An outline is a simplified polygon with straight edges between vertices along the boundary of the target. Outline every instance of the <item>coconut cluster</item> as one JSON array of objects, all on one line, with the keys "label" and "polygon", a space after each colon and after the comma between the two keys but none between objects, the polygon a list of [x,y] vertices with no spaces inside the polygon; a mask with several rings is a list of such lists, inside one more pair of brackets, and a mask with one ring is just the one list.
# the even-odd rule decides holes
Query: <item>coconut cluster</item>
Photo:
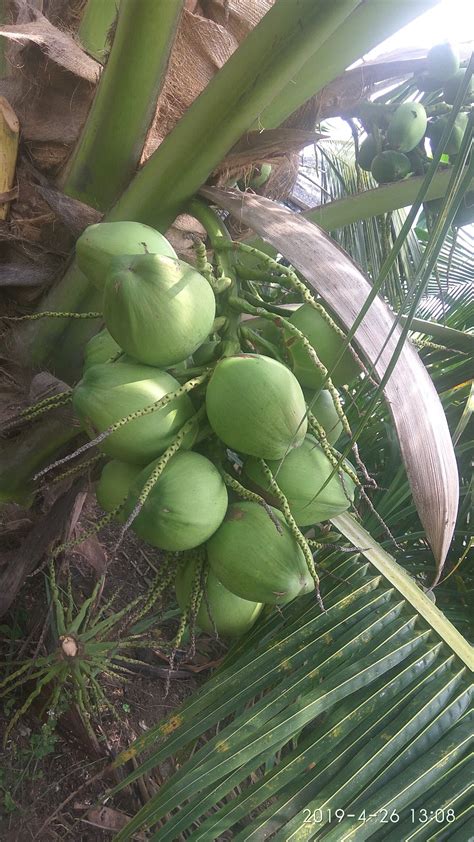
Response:
[{"label": "coconut cluster", "polygon": [[[73,407],[84,429],[108,458],[96,486],[98,504],[151,545],[177,555],[176,594],[181,608],[189,605],[195,580],[197,547],[206,552],[205,593],[195,619],[201,629],[235,637],[251,627],[265,604],[283,604],[316,587],[298,532],[348,509],[356,491],[350,476],[337,475],[321,443],[308,432],[308,405],[332,447],[342,433],[341,418],[328,391],[322,390],[323,374],[309,361],[305,343],[309,343],[336,384],[349,383],[360,371],[349,351],[343,351],[340,332],[309,304],[303,304],[288,318],[289,327],[273,336],[280,348],[279,359],[257,353],[234,353],[219,357],[226,345],[217,332],[225,322],[225,304],[218,303],[208,278],[178,258],[170,244],[158,231],[133,221],[91,225],[77,241],[77,259],[82,272],[102,291],[105,326],[85,347],[83,377],[73,391]],[[256,323],[253,329],[263,335],[276,328],[272,322]],[[283,511],[288,505],[290,518]]]},{"label": "coconut cluster", "polygon": [[443,142],[442,137],[447,127],[451,109],[462,86],[466,70],[461,67],[458,53],[448,42],[434,46],[429,52],[426,61],[426,70],[413,77],[413,89],[423,93],[429,92],[430,105],[437,104],[436,115],[430,118],[424,105],[418,101],[405,102],[397,106],[370,103],[362,121],[367,133],[358,150],[357,161],[361,169],[368,170],[379,184],[398,181],[411,174],[423,174],[427,162],[424,145],[425,138],[429,139],[432,154],[438,154],[443,143],[442,153],[452,159],[458,154],[469,118],[468,109],[473,97],[474,90],[472,76],[462,104],[462,110],[458,113],[448,139]]}]

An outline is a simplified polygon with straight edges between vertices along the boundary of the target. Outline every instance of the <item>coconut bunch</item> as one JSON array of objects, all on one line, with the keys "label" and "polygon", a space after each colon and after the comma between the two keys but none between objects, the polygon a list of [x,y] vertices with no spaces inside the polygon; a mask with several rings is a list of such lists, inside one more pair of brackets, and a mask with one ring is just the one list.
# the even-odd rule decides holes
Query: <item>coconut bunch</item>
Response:
[{"label": "coconut bunch", "polygon": [[[90,440],[79,452],[95,444],[107,459],[97,483],[96,498],[105,512],[153,546],[176,557],[176,599],[201,629],[232,637],[243,633],[254,623],[265,604],[283,604],[319,586],[307,530],[350,507],[358,480],[353,467],[333,447],[347,426],[336,386],[350,383],[360,372],[359,364],[344,344],[344,335],[297,278],[287,319],[235,295],[243,285],[223,276],[215,278],[205,257],[196,268],[179,260],[169,242],[156,230],[132,221],[90,225],[77,241],[76,257],[82,271],[102,292],[104,328],[85,347],[83,376],[72,392],[73,409]],[[277,286],[269,271],[267,293],[274,300]],[[329,390],[322,388],[330,370]]]},{"label": "coconut bunch", "polygon": [[[412,79],[420,92],[430,92],[436,98],[436,116],[429,118],[429,112],[421,102],[405,102],[396,107],[367,103],[367,110],[362,121],[367,133],[358,150],[357,161],[361,169],[370,172],[375,180],[380,184],[401,180],[411,174],[422,174],[427,163],[424,147],[425,136],[429,139],[432,154],[438,153],[440,144],[449,119],[450,112],[464,79],[466,70],[461,68],[458,51],[448,43],[435,45],[427,55],[426,70]],[[463,108],[457,116],[449,138],[441,152],[452,159],[459,151],[469,115],[468,110],[474,94],[473,77],[464,99]]]}]

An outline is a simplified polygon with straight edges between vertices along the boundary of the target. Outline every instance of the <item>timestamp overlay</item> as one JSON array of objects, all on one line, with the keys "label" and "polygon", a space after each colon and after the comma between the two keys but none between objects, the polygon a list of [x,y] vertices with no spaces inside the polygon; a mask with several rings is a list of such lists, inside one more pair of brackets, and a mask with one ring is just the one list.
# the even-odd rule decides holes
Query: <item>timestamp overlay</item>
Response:
[{"label": "timestamp overlay", "polygon": [[[391,807],[381,808],[371,811],[359,807],[303,809],[301,819],[307,831],[301,838],[319,838],[317,830],[324,830],[324,842],[343,842],[350,839],[364,840],[377,832],[377,839],[382,839],[381,830],[384,840],[389,839],[395,842],[403,842],[419,837],[425,839],[438,838],[437,831],[444,829],[456,832],[460,823],[465,830],[465,835],[459,835],[459,842],[467,842],[474,839],[474,828],[469,829],[467,812],[461,809],[461,815],[457,815],[455,807],[446,805],[442,807],[408,807],[399,810]],[[429,830],[429,836],[421,832],[421,829]],[[442,835],[441,839],[448,839],[451,835]],[[380,825],[378,830],[374,825]],[[308,826],[312,826],[311,832]],[[474,811],[473,806],[471,816]]]}]

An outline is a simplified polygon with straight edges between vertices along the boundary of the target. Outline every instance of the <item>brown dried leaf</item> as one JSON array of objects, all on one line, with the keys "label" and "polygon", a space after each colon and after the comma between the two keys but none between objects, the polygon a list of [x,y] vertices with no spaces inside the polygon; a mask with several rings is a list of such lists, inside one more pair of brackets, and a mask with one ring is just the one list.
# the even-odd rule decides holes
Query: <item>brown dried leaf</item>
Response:
[{"label": "brown dried leaf", "polygon": [[57,190],[49,187],[39,186],[38,191],[48,204],[61,220],[75,238],[78,238],[85,228],[100,221],[103,215],[95,209],[75,199],[69,197]]},{"label": "brown dried leaf", "polygon": [[[113,833],[117,833],[125,827],[130,820],[130,817],[119,811],[105,806],[103,807],[93,808],[89,809],[85,817],[82,821],[102,830]],[[132,839],[138,840],[141,842],[147,838],[143,832],[137,832],[132,835]]]},{"label": "brown dried leaf", "polygon": [[3,557],[4,567],[0,576],[0,617],[4,615],[14,600],[27,575],[34,570],[50,546],[61,534],[69,516],[70,507],[77,494],[78,489],[82,480],[77,480],[75,486],[59,499],[43,519],[32,527],[19,548],[13,552],[5,553]]},{"label": "brown dried leaf", "polygon": [[83,541],[83,542],[74,549],[75,556],[78,556],[97,572],[98,576],[104,575],[107,567],[107,554],[96,536],[91,536]]},{"label": "brown dried leaf", "polygon": [[266,130],[259,132],[249,132],[242,138],[238,142],[219,165],[216,171],[236,166],[245,166],[257,161],[270,159],[273,157],[298,151],[302,148],[321,139],[324,135],[311,131],[294,128],[280,128]]},{"label": "brown dried leaf", "polygon": [[52,279],[50,267],[46,266],[13,263],[0,266],[0,287],[38,287]]},{"label": "brown dried leaf", "polygon": [[[414,347],[407,340],[384,391],[386,400],[392,414],[415,504],[436,561],[438,581],[451,542],[457,514],[459,491],[458,474],[452,442],[444,411],[434,386]],[[205,187],[200,191],[207,199],[229,211],[285,256],[324,299],[346,328],[350,329],[371,290],[371,284],[346,253],[318,226],[263,197]],[[376,298],[355,334],[356,343],[370,362],[374,364],[378,377],[382,378],[390,361],[401,332],[400,327],[396,327],[386,346],[381,350],[395,318],[381,298]]]},{"label": "brown dried leaf", "polygon": [[198,221],[188,214],[180,214],[174,221],[172,226],[166,231],[165,235],[179,256],[181,256],[188,262],[194,264],[196,259],[193,243],[196,236],[205,242],[206,236],[206,230]]},{"label": "brown dried leaf", "polygon": [[64,535],[64,541],[67,542],[73,538],[78,523],[87,500],[87,491],[81,490],[77,495],[71,510],[70,517]]},{"label": "brown dried leaf", "polygon": [[0,27],[0,35],[22,45],[34,44],[54,63],[78,77],[94,84],[98,81],[101,65],[85,53],[81,48],[70,36],[51,25],[47,19],[38,12],[35,12],[35,21],[28,23],[18,24]]},{"label": "brown dried leaf", "polygon": [[0,535],[3,539],[7,536],[11,537],[17,535],[22,536],[31,527],[34,521],[34,517],[31,512],[14,503],[3,503],[0,512]]},{"label": "brown dried leaf", "polygon": [[19,191],[18,186],[15,187],[0,193],[0,203],[6,203],[14,201],[18,197]]},{"label": "brown dried leaf", "polygon": [[49,372],[39,372],[33,376],[30,384],[29,395],[29,402],[33,404],[53,395],[59,395],[71,389],[65,382],[60,380]]}]

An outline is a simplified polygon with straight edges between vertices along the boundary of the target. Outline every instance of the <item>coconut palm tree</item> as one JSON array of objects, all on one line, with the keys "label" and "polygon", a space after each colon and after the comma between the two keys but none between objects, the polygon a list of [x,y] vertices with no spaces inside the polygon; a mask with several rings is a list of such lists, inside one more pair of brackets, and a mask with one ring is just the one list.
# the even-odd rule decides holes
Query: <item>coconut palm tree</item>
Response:
[{"label": "coconut palm tree", "polygon": [[[160,723],[114,761],[115,769],[146,748],[147,757],[118,789],[180,749],[186,760],[118,835],[125,840],[146,824],[160,840],[180,837],[255,839],[329,838],[463,838],[467,828],[470,713],[467,605],[472,579],[464,570],[469,537],[467,453],[470,445],[467,358],[473,340],[467,329],[472,306],[465,294],[469,234],[451,233],[458,209],[467,214],[472,183],[472,116],[455,157],[440,163],[444,149],[411,163],[411,177],[378,187],[354,163],[354,146],[320,139],[325,119],[341,115],[350,124],[356,148],[363,130],[384,131],[383,118],[400,103],[421,99],[412,74],[427,73],[426,56],[345,68],[432,3],[423,1],[382,8],[379,2],[352,0],[338,4],[302,0],[297,11],[284,0],[262,4],[260,21],[245,19],[234,2],[170,3],[124,0],[119,3],[89,0],[82,12],[51,2],[42,9],[15,2],[3,12],[11,71],[2,84],[24,127],[19,206],[12,205],[7,277],[46,281],[36,259],[52,245],[51,222],[62,231],[61,255],[46,258],[49,278],[55,272],[55,281],[33,307],[19,298],[6,315],[26,318],[6,334],[6,355],[19,366],[48,371],[72,387],[80,376],[84,344],[101,326],[101,297],[74,261],[73,241],[90,222],[134,220],[166,233],[183,211],[194,217],[224,268],[236,271],[223,244],[229,230],[238,235],[251,280],[253,248],[263,248],[272,269],[326,303],[366,362],[367,376],[343,398],[353,436],[346,429],[343,456],[349,455],[357,437],[368,470],[380,487],[359,513],[334,516],[329,534],[339,536],[336,550],[324,534],[318,557],[325,611],[307,594],[280,611],[267,612],[250,633],[232,647],[219,671],[173,717]],[[2,499],[31,502],[33,474],[59,456],[81,432],[53,400],[55,414],[3,440]],[[179,67],[204,32],[227,41],[226,62],[189,100]],[[292,178],[285,163],[313,138],[318,145],[312,174],[322,199],[300,216],[282,205]],[[49,226],[20,260],[16,245],[26,241],[21,201],[29,187]],[[472,74],[472,61],[453,106],[446,109],[438,89],[421,97],[433,116],[450,114],[442,144],[448,139]],[[8,606],[28,570],[6,573]],[[75,89],[78,119],[68,128],[63,117]],[[23,104],[36,72],[37,86],[32,117]],[[457,447],[461,479],[461,504],[457,521],[458,479],[451,435]],[[54,119],[47,135],[43,103],[51,102]],[[186,106],[179,115],[168,113],[179,94]],[[453,555],[442,572],[454,532]],[[408,335],[421,346],[422,364]],[[21,80],[13,67],[23,64]]]}]

